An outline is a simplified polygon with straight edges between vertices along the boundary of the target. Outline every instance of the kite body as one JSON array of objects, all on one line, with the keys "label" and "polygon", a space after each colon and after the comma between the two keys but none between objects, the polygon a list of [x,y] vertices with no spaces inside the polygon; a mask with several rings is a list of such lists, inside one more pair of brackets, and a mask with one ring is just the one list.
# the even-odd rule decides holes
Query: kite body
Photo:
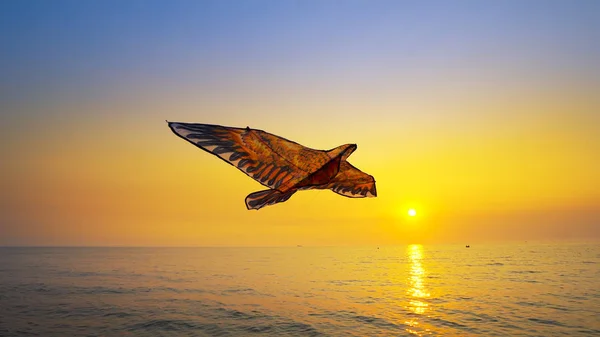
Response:
[{"label": "kite body", "polygon": [[245,198],[247,209],[259,209],[263,207],[288,200],[296,191],[310,189],[329,189],[341,195],[354,198],[373,197],[377,196],[374,178],[351,165],[347,160],[348,156],[358,148],[355,144],[346,144],[327,151],[312,149],[286,139],[261,130],[205,124],[168,122],[169,127],[178,136],[234,166],[269,189],[252,193]]}]

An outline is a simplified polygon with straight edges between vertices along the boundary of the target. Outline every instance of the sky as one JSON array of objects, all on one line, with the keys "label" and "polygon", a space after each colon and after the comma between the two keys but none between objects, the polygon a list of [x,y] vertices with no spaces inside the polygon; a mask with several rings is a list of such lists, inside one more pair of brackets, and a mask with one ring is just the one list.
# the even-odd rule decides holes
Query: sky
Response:
[{"label": "sky", "polygon": [[[4,1],[0,2],[0,219],[0,245],[121,246],[231,246],[368,245],[585,240],[600,240],[600,3],[596,1],[292,1],[288,0],[190,1]],[[173,135],[164,120],[258,128],[317,149],[329,149],[348,142],[359,145],[348,161],[377,180],[378,198],[349,199],[328,191],[301,191],[286,202],[255,211],[245,210],[244,197],[264,187],[231,166]],[[416,209],[417,216],[407,216],[408,209]]]}]

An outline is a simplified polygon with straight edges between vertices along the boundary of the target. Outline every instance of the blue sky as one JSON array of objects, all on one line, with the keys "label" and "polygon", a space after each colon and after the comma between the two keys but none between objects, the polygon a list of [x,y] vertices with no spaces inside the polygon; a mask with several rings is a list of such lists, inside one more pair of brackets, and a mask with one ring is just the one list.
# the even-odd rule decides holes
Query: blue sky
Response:
[{"label": "blue sky", "polygon": [[345,78],[377,83],[378,78],[392,75],[409,77],[432,71],[437,72],[454,68],[504,67],[522,71],[566,73],[580,72],[582,76],[597,76],[600,56],[600,5],[595,1],[504,1],[491,3],[482,1],[3,1],[0,5],[0,42],[3,46],[0,58],[1,83],[10,96],[57,90],[110,90],[119,84],[148,80],[162,80],[167,83],[227,81],[233,78],[248,77],[259,82],[261,77],[280,82],[295,78],[302,85],[308,85],[312,78]]}]

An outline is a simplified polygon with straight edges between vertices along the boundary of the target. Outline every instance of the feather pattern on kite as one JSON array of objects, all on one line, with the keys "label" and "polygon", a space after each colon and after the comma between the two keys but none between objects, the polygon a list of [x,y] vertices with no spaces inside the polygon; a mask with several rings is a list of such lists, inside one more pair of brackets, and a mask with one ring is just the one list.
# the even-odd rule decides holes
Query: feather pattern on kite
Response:
[{"label": "feather pattern on kite", "polygon": [[354,198],[373,197],[377,196],[374,178],[351,165],[347,160],[348,156],[358,148],[355,144],[346,144],[327,151],[308,148],[297,143],[261,130],[247,128],[240,128],[206,124],[191,123],[167,122],[171,130],[178,136],[234,166],[269,189],[252,193],[245,198],[247,209],[259,209],[266,206],[286,201],[298,190],[315,189],[329,189],[341,195]]}]

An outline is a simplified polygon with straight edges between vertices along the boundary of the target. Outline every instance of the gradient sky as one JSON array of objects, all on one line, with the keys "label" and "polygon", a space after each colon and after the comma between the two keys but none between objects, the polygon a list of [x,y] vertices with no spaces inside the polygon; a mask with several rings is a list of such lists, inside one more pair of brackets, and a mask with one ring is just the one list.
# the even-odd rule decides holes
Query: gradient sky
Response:
[{"label": "gradient sky", "polygon": [[[600,1],[222,1],[0,1],[0,201],[0,245],[197,245],[206,246],[355,245],[419,243],[467,243],[503,240],[600,240]],[[296,193],[289,201],[257,211],[246,211],[244,196],[263,187],[226,163],[173,135],[164,120],[259,128],[320,150],[348,143],[359,144],[349,161],[377,179],[378,198],[346,199],[326,190]],[[415,218],[405,216],[409,207],[418,210]]]}]

